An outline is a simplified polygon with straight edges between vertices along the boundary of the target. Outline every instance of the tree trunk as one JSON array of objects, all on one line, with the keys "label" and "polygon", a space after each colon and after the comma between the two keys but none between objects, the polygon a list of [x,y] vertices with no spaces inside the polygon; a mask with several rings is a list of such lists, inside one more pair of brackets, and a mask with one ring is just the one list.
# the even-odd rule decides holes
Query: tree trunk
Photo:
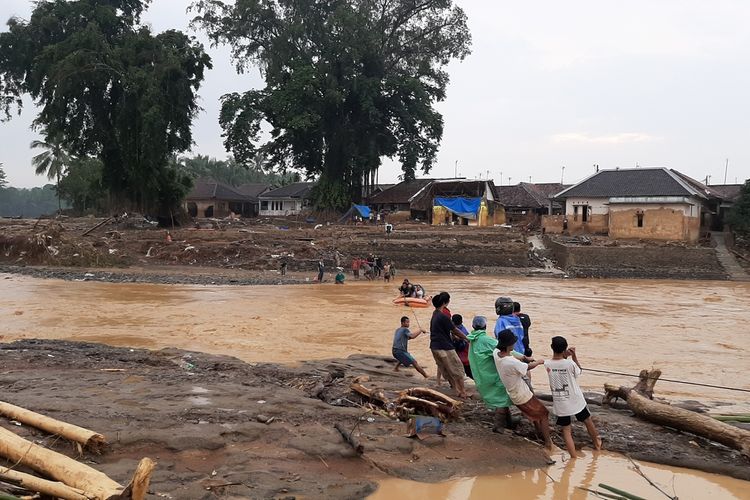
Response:
[{"label": "tree trunk", "polygon": [[106,443],[104,436],[93,431],[60,421],[14,405],[0,401],[0,414],[17,421],[44,431],[51,434],[60,436],[78,443],[98,453]]},{"label": "tree trunk", "polygon": [[620,398],[626,400],[631,410],[638,416],[646,420],[683,431],[689,432],[740,451],[744,455],[750,459],[750,431],[738,428],[717,420],[709,416],[651,400],[653,387],[661,373],[659,370],[642,370],[640,374],[640,381],[634,388],[628,388],[605,383],[605,395],[603,404],[608,404],[613,398]]},{"label": "tree trunk", "polygon": [[98,500],[119,499],[124,488],[103,473],[66,456],[42,447],[24,439],[10,431],[0,427],[0,455],[15,463],[19,463],[76,489],[84,491],[86,495]]},{"label": "tree trunk", "polygon": [[0,468],[0,481],[6,480],[24,489],[55,498],[60,498],[66,500],[89,500],[82,490],[75,489],[60,482],[46,480],[32,475],[4,468]]}]

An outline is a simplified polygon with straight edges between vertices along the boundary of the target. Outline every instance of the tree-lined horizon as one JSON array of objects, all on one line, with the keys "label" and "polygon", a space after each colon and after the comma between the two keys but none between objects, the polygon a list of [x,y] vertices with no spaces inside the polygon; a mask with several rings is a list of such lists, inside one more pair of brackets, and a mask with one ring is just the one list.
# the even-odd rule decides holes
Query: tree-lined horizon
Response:
[{"label": "tree-lined horizon", "polygon": [[190,187],[189,179],[169,166],[171,155],[188,150],[192,144],[191,126],[193,118],[199,110],[197,91],[211,63],[201,44],[179,31],[171,30],[155,34],[139,20],[151,0],[43,0],[37,2],[28,21],[13,18],[8,21],[9,32],[0,33],[0,105],[9,119],[13,106],[21,106],[21,95],[30,95],[39,109],[33,127],[46,130],[45,141],[58,137],[68,154],[82,158],[94,157],[102,162],[102,181],[115,205],[165,213],[175,207]]}]

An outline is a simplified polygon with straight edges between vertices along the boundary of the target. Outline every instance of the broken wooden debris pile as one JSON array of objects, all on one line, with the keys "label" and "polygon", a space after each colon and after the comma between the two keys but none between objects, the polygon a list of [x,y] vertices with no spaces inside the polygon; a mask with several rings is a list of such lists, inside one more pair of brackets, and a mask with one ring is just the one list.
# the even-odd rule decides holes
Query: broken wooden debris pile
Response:
[{"label": "broken wooden debris pile", "polygon": [[745,457],[750,458],[750,431],[745,430],[728,424],[709,416],[653,400],[653,387],[661,375],[661,371],[657,369],[651,370],[642,370],[639,375],[639,381],[634,387],[630,388],[608,384],[604,384],[605,394],[602,404],[608,404],[614,399],[622,399],[626,401],[630,409],[638,416],[646,420],[665,426],[697,435],[740,451]]},{"label": "broken wooden debris pile", "polygon": [[[132,481],[124,487],[101,472],[72,458],[34,443],[0,426],[0,456],[12,463],[11,467],[0,467],[0,484],[12,485],[12,492],[34,492],[43,495],[66,500],[144,500],[155,464],[150,458],[143,458],[138,465]],[[0,414],[19,422],[65,438],[77,443],[80,452],[85,447],[101,453],[106,445],[106,440],[102,434],[54,419],[8,403],[0,402]],[[20,467],[33,471],[45,477],[39,477],[29,473],[15,470]]]},{"label": "broken wooden debris pile", "polygon": [[387,395],[381,388],[368,388],[359,382],[365,381],[360,379],[351,384],[351,389],[358,394],[366,398],[373,404],[384,411],[384,415],[394,419],[405,420],[414,415],[425,415],[439,418],[444,421],[456,420],[460,414],[461,402],[454,399],[438,391],[424,387],[416,387],[403,390],[394,394]]}]

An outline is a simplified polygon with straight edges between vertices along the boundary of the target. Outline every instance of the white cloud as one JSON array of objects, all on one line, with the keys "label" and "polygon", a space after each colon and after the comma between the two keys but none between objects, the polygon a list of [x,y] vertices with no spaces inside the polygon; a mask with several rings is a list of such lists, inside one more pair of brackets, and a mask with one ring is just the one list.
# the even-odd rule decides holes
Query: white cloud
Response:
[{"label": "white cloud", "polygon": [[594,135],[586,133],[564,133],[556,134],[551,137],[551,142],[557,144],[595,145],[597,144],[610,145],[614,145],[634,143],[651,142],[659,140],[658,137],[643,133],[628,132],[626,133],[621,133],[605,135]]}]

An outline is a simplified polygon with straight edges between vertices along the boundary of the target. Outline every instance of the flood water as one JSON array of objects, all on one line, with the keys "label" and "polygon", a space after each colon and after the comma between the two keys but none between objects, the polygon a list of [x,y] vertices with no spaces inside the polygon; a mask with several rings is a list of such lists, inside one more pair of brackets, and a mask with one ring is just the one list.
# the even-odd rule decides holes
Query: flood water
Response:
[{"label": "flood water", "polygon": [[[632,465],[624,456],[603,452],[595,454],[590,451],[587,456],[563,463],[561,461],[545,470],[532,470],[501,476],[466,478],[434,484],[430,484],[394,479],[384,481],[376,493],[370,496],[368,500],[388,500],[396,498],[408,498],[412,500],[431,500],[438,499],[461,500],[497,498],[515,498],[527,500],[582,500],[596,497],[581,487],[609,493],[598,485],[603,483],[647,499],[666,498],[637,473]],[[674,467],[638,462],[639,466],[645,475],[671,496],[684,500],[693,499],[750,499],[750,482]]]},{"label": "flood water", "polygon": [[[112,345],[156,349],[171,347],[235,356],[246,361],[283,362],[346,356],[357,353],[390,355],[393,333],[403,314],[412,317],[412,327],[428,327],[431,309],[412,309],[392,305],[397,285],[378,282],[349,282],[345,285],[235,286],[200,286],[69,282],[0,275],[0,341],[39,338],[100,342]],[[450,291],[452,312],[462,314],[469,325],[473,315],[482,314],[494,322],[494,299],[502,294],[520,302],[533,321],[529,336],[536,357],[549,356],[549,338],[562,334],[577,350],[583,367],[634,374],[643,368],[660,367],[663,378],[750,389],[750,309],[750,283],[624,280],[568,280],[537,278],[469,276],[409,276],[410,280],[423,284],[429,292]],[[600,481],[652,499],[660,496],[617,455],[588,453],[589,457],[552,466],[548,471],[554,482],[541,471],[529,471],[511,476],[472,478],[432,485],[393,480],[386,481],[374,498],[488,498],[515,494],[519,498],[587,498],[577,486],[595,487]],[[679,498],[750,498],[750,482],[649,464],[646,474],[671,487],[673,480]],[[660,381],[656,385],[656,395],[672,399],[690,399],[714,405],[722,413],[750,413],[749,394]],[[636,379],[584,371],[580,385],[601,392],[604,381],[633,385]],[[432,375],[435,371],[427,335],[410,341],[410,350]],[[536,388],[547,393],[547,382],[540,371]]]},{"label": "flood water", "polygon": [[[20,338],[43,338],[101,342],[113,345],[154,349],[173,347],[235,356],[247,361],[292,362],[299,360],[347,356],[354,353],[390,355],[393,332],[403,314],[412,317],[412,327],[429,327],[430,309],[413,309],[391,305],[397,285],[362,281],[337,286],[332,284],[275,286],[201,286],[70,282],[0,275],[0,333],[6,342]],[[494,298],[504,294],[521,303],[532,319],[531,342],[536,357],[549,356],[549,338],[562,334],[577,350],[583,367],[634,374],[643,368],[659,367],[663,378],[750,389],[750,308],[750,283],[628,280],[570,280],[515,277],[458,276],[408,276],[432,293],[444,290],[451,292],[451,312],[463,314],[468,327],[473,316],[480,313],[494,322]],[[657,396],[727,404],[721,412],[750,412],[749,394],[659,381],[656,386]],[[586,372],[580,381],[586,388],[600,390],[605,381],[633,385],[636,379]],[[428,346],[428,335],[410,341],[410,350],[432,375],[436,372]],[[546,392],[546,381],[541,379],[541,390]]]}]

